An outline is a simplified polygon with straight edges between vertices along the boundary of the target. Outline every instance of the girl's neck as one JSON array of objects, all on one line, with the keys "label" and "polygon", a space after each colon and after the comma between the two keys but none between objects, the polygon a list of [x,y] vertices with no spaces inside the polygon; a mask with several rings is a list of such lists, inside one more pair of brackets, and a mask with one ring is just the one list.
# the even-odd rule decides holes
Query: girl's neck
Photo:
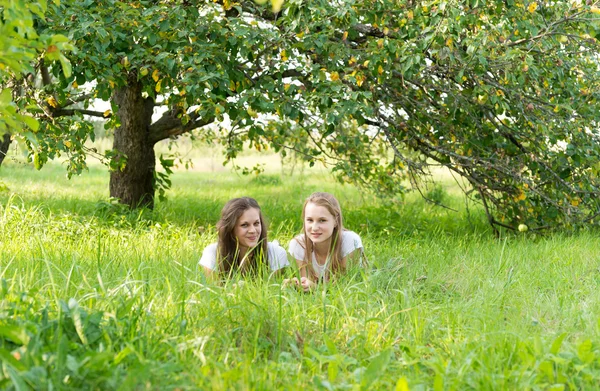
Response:
[{"label": "girl's neck", "polygon": [[240,246],[238,250],[238,258],[240,262],[243,260],[248,253],[248,249],[249,248]]},{"label": "girl's neck", "polygon": [[331,239],[329,239],[325,241],[317,244],[313,243],[313,247],[315,254],[319,257],[327,257],[329,253],[331,243]]}]

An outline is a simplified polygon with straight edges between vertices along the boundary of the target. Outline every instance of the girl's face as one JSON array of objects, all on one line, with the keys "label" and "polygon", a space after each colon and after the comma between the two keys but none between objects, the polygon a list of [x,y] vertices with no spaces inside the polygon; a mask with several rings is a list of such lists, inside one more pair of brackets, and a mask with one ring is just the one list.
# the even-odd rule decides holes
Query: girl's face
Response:
[{"label": "girl's face", "polygon": [[305,208],[305,214],[304,225],[305,233],[314,244],[322,243],[328,241],[332,236],[336,223],[335,216],[331,214],[326,207],[309,202]]},{"label": "girl's face", "polygon": [[260,211],[255,208],[250,208],[243,212],[243,214],[238,218],[233,232],[238,241],[240,247],[247,250],[248,249],[257,246],[262,229],[260,218]]}]

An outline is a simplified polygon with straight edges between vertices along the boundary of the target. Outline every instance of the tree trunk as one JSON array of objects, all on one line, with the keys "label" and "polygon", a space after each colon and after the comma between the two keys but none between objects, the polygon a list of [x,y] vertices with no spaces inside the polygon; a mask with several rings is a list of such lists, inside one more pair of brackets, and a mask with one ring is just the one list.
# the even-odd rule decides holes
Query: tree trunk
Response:
[{"label": "tree trunk", "polygon": [[149,137],[149,127],[151,123],[154,104],[152,99],[142,97],[142,85],[134,74],[130,76],[128,85],[115,91],[113,98],[118,107],[118,114],[121,125],[115,129],[113,149],[118,153],[117,158],[126,158],[126,164],[124,169],[111,171],[110,178],[110,196],[119,199],[121,203],[128,205],[133,208],[142,207],[153,208],[154,204],[155,159],[154,144]]},{"label": "tree trunk", "polygon": [[11,137],[10,133],[5,133],[0,141],[0,167],[2,163],[8,152],[9,147],[11,143]]}]

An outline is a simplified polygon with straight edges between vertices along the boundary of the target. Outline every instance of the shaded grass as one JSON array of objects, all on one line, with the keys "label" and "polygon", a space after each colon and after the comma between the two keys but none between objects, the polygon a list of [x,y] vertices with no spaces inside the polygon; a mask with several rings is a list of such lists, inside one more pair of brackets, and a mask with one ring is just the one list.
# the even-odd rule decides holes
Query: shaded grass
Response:
[{"label": "shaded grass", "polygon": [[[494,240],[477,208],[466,214],[462,200],[448,194],[444,197],[458,213],[429,205],[413,195],[386,203],[322,176],[255,179],[232,174],[182,173],[174,176],[174,188],[167,203],[158,203],[155,211],[128,212],[106,200],[107,174],[92,167],[90,174],[64,183],[60,167],[38,173],[21,166],[9,166],[1,170],[1,179],[12,192],[0,193],[0,353],[2,357],[1,388],[68,389],[389,389],[405,384],[412,389],[591,389],[600,381],[599,347],[598,238],[594,231],[575,235],[557,234],[546,237],[518,236]],[[203,247],[215,240],[214,225],[224,202],[233,196],[250,195],[258,199],[271,223],[270,237],[286,243],[300,230],[299,214],[304,198],[314,190],[329,190],[340,198],[348,228],[361,232],[371,266],[368,270],[354,269],[331,285],[308,295],[279,287],[280,278],[265,275],[240,285],[238,276],[222,285],[206,282],[197,265]]]}]

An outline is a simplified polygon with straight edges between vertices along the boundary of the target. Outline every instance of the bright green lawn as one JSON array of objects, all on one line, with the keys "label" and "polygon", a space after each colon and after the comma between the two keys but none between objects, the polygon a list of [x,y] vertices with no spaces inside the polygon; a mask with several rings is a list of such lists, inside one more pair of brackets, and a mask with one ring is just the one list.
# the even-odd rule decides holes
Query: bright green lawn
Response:
[{"label": "bright green lawn", "polygon": [[[67,182],[62,167],[50,165],[40,172],[9,160],[0,169],[0,181],[9,188],[0,192],[0,360],[0,389],[140,390],[199,389],[388,389],[409,390],[595,389],[600,382],[600,295],[599,240],[595,232],[534,237],[522,235],[495,240],[480,209],[470,204],[470,215],[453,188],[436,193],[459,213],[427,204],[414,194],[387,204],[322,175],[282,178],[273,173],[257,179],[228,173],[177,172],[167,203],[158,203],[155,211],[127,213],[108,202],[108,174],[100,167]],[[352,271],[333,285],[309,295],[280,287],[279,279],[266,276],[239,286],[235,280],[220,286],[206,282],[196,264],[204,246],[215,240],[214,224],[226,199],[248,194],[258,200],[270,222],[270,236],[285,245],[301,228],[299,217],[304,198],[317,189],[331,191],[340,198],[347,227],[361,233],[372,268]]]}]

